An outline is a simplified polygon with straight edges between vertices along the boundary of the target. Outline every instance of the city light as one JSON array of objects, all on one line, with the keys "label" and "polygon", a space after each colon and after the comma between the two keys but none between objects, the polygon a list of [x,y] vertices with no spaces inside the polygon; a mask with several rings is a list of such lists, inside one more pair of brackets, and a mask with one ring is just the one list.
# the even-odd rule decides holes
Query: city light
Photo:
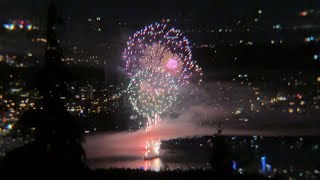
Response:
[{"label": "city light", "polygon": [[261,169],[262,173],[265,173],[266,171],[266,156],[262,156],[261,159]]},{"label": "city light", "polygon": [[32,24],[31,26],[30,24],[26,26],[28,30],[32,30]]},{"label": "city light", "polygon": [[3,25],[6,29],[10,30],[10,31],[15,29],[15,25],[13,24],[5,24]]},{"label": "city light", "polygon": [[304,16],[303,17],[308,15],[308,11],[301,11],[300,14],[300,16]]},{"label": "city light", "polygon": [[6,128],[8,130],[12,130],[13,126],[12,124],[8,124]]}]

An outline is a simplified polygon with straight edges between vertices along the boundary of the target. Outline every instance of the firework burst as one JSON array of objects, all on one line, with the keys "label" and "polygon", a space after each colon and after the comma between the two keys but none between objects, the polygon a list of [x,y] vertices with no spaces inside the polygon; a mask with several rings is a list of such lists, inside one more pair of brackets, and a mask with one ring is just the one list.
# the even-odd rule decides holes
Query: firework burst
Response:
[{"label": "firework burst", "polygon": [[176,84],[172,75],[163,73],[161,70],[154,71],[150,69],[144,69],[137,72],[132,78],[127,90],[129,94],[129,99],[134,109],[139,114],[147,118],[157,119],[155,117],[159,116],[164,112],[170,107],[172,106],[177,99],[178,90],[178,86]]},{"label": "firework burst", "polygon": [[137,32],[131,37],[129,39],[127,43],[127,47],[124,51],[123,57],[126,61],[126,70],[131,77],[138,72],[141,68],[158,68],[160,67],[167,72],[177,77],[178,82],[183,84],[188,82],[193,72],[202,70],[196,67],[196,62],[192,61],[192,55],[189,40],[185,37],[183,35],[180,30],[171,27],[166,24],[162,23],[155,23],[144,28]]},{"label": "firework burst", "polygon": [[[125,70],[131,78],[127,91],[129,94],[129,99],[135,111],[147,119],[146,128],[146,132],[161,120],[161,115],[177,102],[179,95],[178,90],[190,82],[195,83],[201,83],[202,71],[195,61],[193,61],[188,39],[184,37],[180,30],[171,27],[164,23],[155,23],[144,28],[136,32],[129,39],[122,57],[126,60],[126,65]],[[158,156],[161,142],[159,138],[147,138],[146,143],[146,152],[145,157],[149,158]]]}]

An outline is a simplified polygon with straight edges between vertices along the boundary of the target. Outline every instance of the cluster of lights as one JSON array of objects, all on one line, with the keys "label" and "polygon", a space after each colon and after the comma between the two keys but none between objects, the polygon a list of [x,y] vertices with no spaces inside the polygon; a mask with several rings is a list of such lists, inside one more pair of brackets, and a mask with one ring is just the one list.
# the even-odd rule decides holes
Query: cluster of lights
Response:
[{"label": "cluster of lights", "polygon": [[299,13],[299,14],[301,17],[314,16],[318,16],[320,13],[320,11],[319,10],[311,9],[307,9],[309,10],[304,10]]},{"label": "cluster of lights", "polygon": [[17,121],[19,117],[22,113],[23,112],[29,109],[33,109],[35,108],[35,104],[33,100],[28,98],[29,94],[30,93],[26,93],[22,94],[21,92],[20,97],[25,97],[25,99],[22,99],[18,101],[13,101],[12,99],[8,99],[6,98],[2,95],[0,95],[0,105],[4,108],[4,112],[0,113],[0,135],[6,134],[12,130],[16,121]]},{"label": "cluster of lights", "polygon": [[312,42],[316,40],[317,39],[313,36],[308,36],[310,37],[306,37],[304,40],[304,42]]},{"label": "cluster of lights", "polygon": [[13,24],[5,24],[3,25],[6,29],[10,30],[14,30],[15,29],[15,25]]},{"label": "cluster of lights", "polygon": [[26,24],[25,21],[20,21],[17,23],[3,24],[4,28],[11,31],[17,29],[23,29],[32,30],[33,28],[34,27],[30,24]]}]

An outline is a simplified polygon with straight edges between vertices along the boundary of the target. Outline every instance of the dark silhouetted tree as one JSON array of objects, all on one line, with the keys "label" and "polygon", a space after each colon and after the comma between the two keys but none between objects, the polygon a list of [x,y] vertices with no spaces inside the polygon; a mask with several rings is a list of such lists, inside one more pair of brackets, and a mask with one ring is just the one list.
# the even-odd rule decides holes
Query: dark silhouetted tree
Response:
[{"label": "dark silhouetted tree", "polygon": [[74,119],[66,110],[63,103],[59,97],[69,97],[65,82],[68,75],[63,66],[62,57],[62,50],[57,39],[55,29],[57,23],[62,21],[58,15],[54,1],[51,1],[48,10],[48,20],[46,38],[47,36],[47,43],[45,49],[45,66],[38,76],[37,83],[37,88],[43,98],[36,110],[30,110],[23,114],[16,127],[20,129],[23,134],[30,134],[34,137],[34,141],[23,146],[8,153],[0,163],[0,167],[1,171],[13,171],[17,173],[9,175],[12,177],[19,176],[47,179],[51,179],[68,175],[82,175],[87,174],[88,170],[85,161],[85,152],[82,146],[83,138],[83,130]]},{"label": "dark silhouetted tree", "polygon": [[222,176],[227,176],[232,174],[232,165],[231,154],[229,150],[229,148],[226,142],[225,143],[225,138],[226,137],[222,136],[223,127],[222,129],[222,122],[219,122],[217,128],[217,133],[213,138],[212,145],[213,143],[213,149],[212,158],[210,161],[210,163],[213,169],[216,173],[217,175]]}]

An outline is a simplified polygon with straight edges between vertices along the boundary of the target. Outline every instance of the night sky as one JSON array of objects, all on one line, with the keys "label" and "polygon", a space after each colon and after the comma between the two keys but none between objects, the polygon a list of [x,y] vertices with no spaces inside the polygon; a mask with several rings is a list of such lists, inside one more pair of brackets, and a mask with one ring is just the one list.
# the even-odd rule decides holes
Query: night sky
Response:
[{"label": "night sky", "polygon": [[[191,16],[198,21],[205,23],[228,23],[232,18],[252,15],[256,10],[261,9],[265,12],[266,17],[280,21],[284,20],[288,21],[301,10],[319,7],[320,2],[316,0],[311,0],[307,1],[303,0],[298,0],[294,1],[290,0],[276,0],[260,1],[242,0],[237,1],[229,0],[215,0],[185,1],[181,0],[173,1],[166,0],[160,1],[133,1],[129,0],[109,1],[98,0],[88,1],[83,1],[70,0],[66,1],[57,1],[59,6],[63,9],[64,14],[81,18],[86,18],[89,16],[115,17],[120,18],[133,19],[138,22],[142,22],[148,19],[152,19],[172,17],[183,17],[183,18]],[[0,12],[1,16],[38,16],[42,17],[46,12],[48,0],[41,1],[37,0],[22,1],[18,0],[2,0],[0,3]]]}]

